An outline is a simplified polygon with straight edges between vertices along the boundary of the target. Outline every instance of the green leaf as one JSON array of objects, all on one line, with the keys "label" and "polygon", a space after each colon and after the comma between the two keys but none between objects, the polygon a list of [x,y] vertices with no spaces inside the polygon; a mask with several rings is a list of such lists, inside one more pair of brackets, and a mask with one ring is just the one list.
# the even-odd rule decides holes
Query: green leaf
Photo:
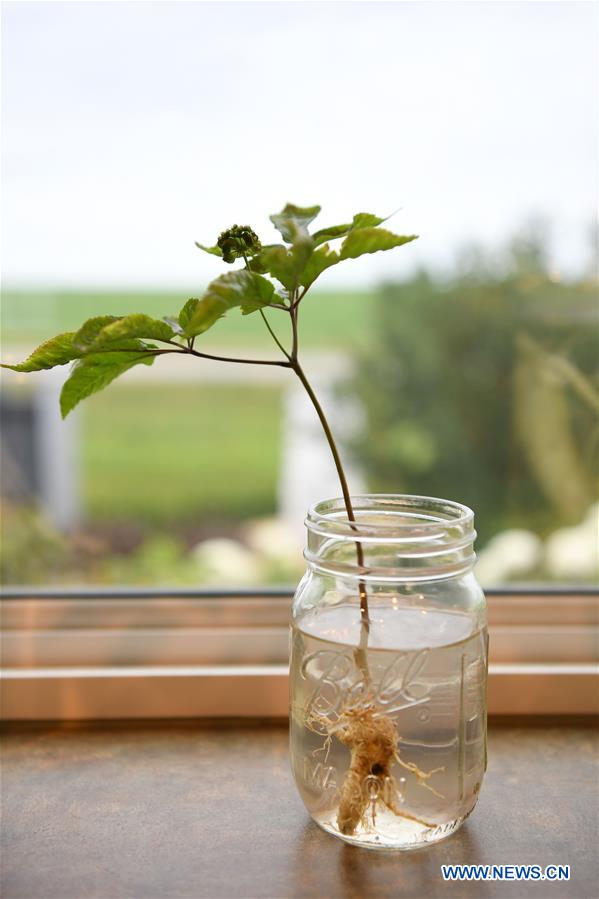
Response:
[{"label": "green leaf", "polygon": [[179,324],[185,333],[185,331],[197,306],[200,301],[198,298],[189,298],[186,302],[179,313],[178,320]]},{"label": "green leaf", "polygon": [[91,354],[80,359],[75,365],[70,376],[63,386],[60,398],[60,407],[63,418],[83,399],[101,390],[119,376],[137,364],[152,365],[155,356],[137,349],[129,352],[107,352]]},{"label": "green leaf", "polygon": [[303,271],[301,278],[301,284],[307,289],[323,271],[339,262],[340,258],[339,254],[335,251],[331,251],[327,243],[314,251]]},{"label": "green leaf", "polygon": [[362,255],[390,249],[397,247],[417,239],[417,235],[401,236],[377,227],[365,227],[350,232],[343,242],[340,253],[340,259],[357,258]]},{"label": "green leaf", "polygon": [[278,244],[264,248],[257,258],[259,266],[278,280],[288,290],[293,291],[301,281],[301,275],[314,249],[314,244],[306,228],[320,212],[320,206],[301,208],[288,203],[280,214],[270,216],[272,222],[282,235],[285,241],[291,244],[290,250]]},{"label": "green leaf", "polygon": [[298,238],[298,232],[305,232],[307,235],[307,226],[316,218],[322,208],[318,205],[310,207],[299,207],[288,203],[280,213],[271,215],[270,219],[287,243],[292,243]]},{"label": "green leaf", "polygon": [[368,213],[360,213],[354,216],[351,225],[334,226],[316,233],[312,238],[316,243],[321,235],[327,233],[336,237],[342,236],[341,229],[349,229],[339,252],[330,249],[327,243],[321,246],[313,252],[302,273],[300,284],[307,289],[323,271],[344,259],[351,258],[356,258],[366,253],[372,253],[382,250],[390,249],[416,239],[416,235],[406,236],[398,236],[376,226],[385,220]]},{"label": "green leaf", "polygon": [[222,250],[217,245],[210,247],[201,244],[197,242],[195,242],[196,247],[200,249],[209,254],[217,256],[222,257]]},{"label": "green leaf", "polygon": [[354,215],[351,230],[351,231],[378,226],[388,219],[386,218],[382,218],[369,213],[359,213]]},{"label": "green leaf", "polygon": [[319,230],[312,235],[312,239],[316,247],[330,240],[345,236],[351,230],[352,226],[351,224],[344,224],[340,225],[332,226]]},{"label": "green leaf", "polygon": [[287,251],[287,248],[282,244],[270,244],[268,245],[263,245],[260,251],[257,255],[253,256],[250,262],[251,268],[253,272],[260,274],[270,273],[269,268],[271,251],[277,250],[279,249]]},{"label": "green leaf", "polygon": [[118,320],[118,316],[107,315],[105,316],[97,316],[87,320],[76,333],[73,339],[74,345],[83,351],[95,340],[104,327]]},{"label": "green leaf", "polygon": [[113,343],[139,338],[166,341],[170,340],[175,336],[175,332],[170,325],[165,322],[151,317],[145,314],[139,313],[121,317],[103,327],[92,341],[87,344],[87,351],[91,352],[103,349],[109,349]]},{"label": "green leaf", "polygon": [[0,366],[18,372],[31,372],[49,369],[62,365],[77,359],[81,356],[81,351],[74,346],[73,340],[76,332],[67,332],[58,335],[44,342],[34,350],[24,362],[14,365],[4,364]]},{"label": "green leaf", "polygon": [[297,232],[296,240],[289,249],[283,245],[275,245],[265,248],[251,263],[252,270],[256,269],[255,263],[257,259],[259,267],[262,272],[267,272],[276,279],[289,291],[294,290],[301,281],[301,274],[313,251],[313,244],[307,233]]},{"label": "green leaf", "polygon": [[252,271],[256,272],[267,273],[276,278],[286,289],[291,289],[293,285],[294,275],[294,259],[287,247],[283,245],[273,245],[263,249],[251,262]]},{"label": "green leaf", "polygon": [[183,329],[179,321],[178,317],[174,316],[164,316],[163,321],[167,323],[173,330],[178,336],[183,333]]},{"label": "green leaf", "polygon": [[325,242],[342,237],[353,231],[368,227],[374,227],[387,220],[369,213],[359,213],[353,216],[352,223],[328,227],[314,233],[311,237],[316,247]]},{"label": "green leaf", "polygon": [[184,328],[185,336],[193,337],[206,331],[216,323],[229,309],[240,306],[247,312],[266,306],[272,301],[274,290],[272,283],[258,274],[243,269],[230,272],[211,282],[204,296],[193,307],[191,299],[184,308],[190,316]]}]

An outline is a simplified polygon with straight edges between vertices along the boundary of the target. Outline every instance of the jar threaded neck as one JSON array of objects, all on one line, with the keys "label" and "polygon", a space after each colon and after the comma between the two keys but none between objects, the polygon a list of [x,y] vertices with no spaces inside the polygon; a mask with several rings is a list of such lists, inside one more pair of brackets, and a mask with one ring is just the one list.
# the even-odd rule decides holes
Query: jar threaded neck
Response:
[{"label": "jar threaded neck", "polygon": [[[343,499],[337,498],[315,504],[309,511],[305,521],[308,532],[308,543],[304,554],[310,566],[332,574],[377,581],[398,580],[409,582],[454,577],[470,570],[475,562],[473,544],[476,536],[473,511],[460,503],[431,497],[393,494],[368,494],[351,497],[356,521],[348,519]],[[355,548],[356,543],[361,544],[365,565],[358,566]]]}]

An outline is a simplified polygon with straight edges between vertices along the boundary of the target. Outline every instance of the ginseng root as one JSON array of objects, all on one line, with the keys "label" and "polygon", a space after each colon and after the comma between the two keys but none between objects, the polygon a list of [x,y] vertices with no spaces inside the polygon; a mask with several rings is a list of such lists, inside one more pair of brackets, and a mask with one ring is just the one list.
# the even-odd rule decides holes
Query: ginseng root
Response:
[{"label": "ginseng root", "polygon": [[[333,729],[335,736],[351,750],[351,762],[342,786],[337,821],[340,832],[346,835],[352,835],[363,820],[370,804],[374,818],[376,803],[379,800],[396,815],[431,828],[435,825],[400,810],[397,803],[398,791],[390,769],[394,761],[415,775],[420,785],[430,790],[437,796],[442,795],[426,782],[431,775],[444,769],[438,768],[424,773],[413,763],[403,762],[397,749],[398,735],[393,721],[385,715],[375,716],[375,709],[371,706],[344,711],[340,716]],[[373,790],[366,788],[370,784]]]}]

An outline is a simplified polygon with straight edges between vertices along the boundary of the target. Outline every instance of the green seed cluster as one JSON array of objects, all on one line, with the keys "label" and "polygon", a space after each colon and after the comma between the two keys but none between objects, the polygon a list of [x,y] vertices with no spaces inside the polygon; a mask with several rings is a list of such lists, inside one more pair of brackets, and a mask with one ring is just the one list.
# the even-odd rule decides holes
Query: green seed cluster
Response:
[{"label": "green seed cluster", "polygon": [[243,226],[233,225],[232,227],[222,232],[219,237],[217,243],[222,252],[223,260],[228,263],[233,263],[236,259],[255,255],[262,249],[259,238],[250,226]]}]

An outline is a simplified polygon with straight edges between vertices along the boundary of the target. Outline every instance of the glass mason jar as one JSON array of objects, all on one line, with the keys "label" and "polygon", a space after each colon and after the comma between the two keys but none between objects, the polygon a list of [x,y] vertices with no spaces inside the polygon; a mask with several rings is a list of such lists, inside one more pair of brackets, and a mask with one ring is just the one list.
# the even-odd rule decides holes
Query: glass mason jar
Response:
[{"label": "glass mason jar", "polygon": [[290,755],[295,781],[306,808],[319,826],[351,844],[380,849],[410,849],[443,839],[456,830],[473,810],[486,767],[486,717],[487,641],[485,597],[473,574],[473,511],[458,503],[426,497],[399,495],[366,495],[353,498],[355,522],[350,522],[341,498],[316,504],[308,513],[307,571],[296,592],[292,614],[290,689]]}]

